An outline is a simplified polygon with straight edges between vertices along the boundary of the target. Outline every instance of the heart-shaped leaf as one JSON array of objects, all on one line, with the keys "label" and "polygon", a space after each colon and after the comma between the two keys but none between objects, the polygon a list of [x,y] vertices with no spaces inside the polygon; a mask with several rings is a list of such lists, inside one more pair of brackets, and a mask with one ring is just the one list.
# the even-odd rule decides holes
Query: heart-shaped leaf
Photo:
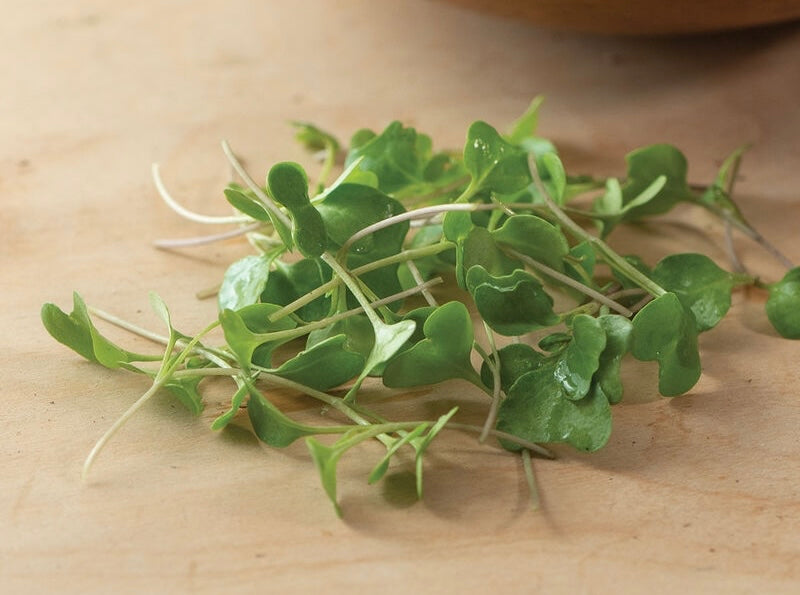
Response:
[{"label": "heart-shaped leaf", "polygon": [[670,255],[661,260],[653,269],[652,276],[654,281],[677,296],[683,305],[691,310],[695,318],[699,333],[711,329],[724,317],[731,305],[731,292],[736,283],[736,276],[720,268],[707,256],[700,254],[687,253]]},{"label": "heart-shaped leaf", "polygon": [[[525,440],[538,443],[567,442],[579,450],[594,451],[605,445],[611,433],[611,415],[609,403],[600,391],[590,390],[586,396],[578,400],[569,400],[564,393],[562,382],[555,377],[553,364],[537,368],[521,376],[509,390],[498,411],[497,429]],[[519,446],[503,441],[504,447],[510,450],[519,450]]]},{"label": "heart-shaped leaf", "polygon": [[[506,393],[518,378],[524,374],[541,366],[547,361],[544,355],[526,343],[512,343],[503,347],[497,351],[500,364],[500,373],[501,389]],[[481,368],[481,377],[485,386],[489,387],[493,386],[493,375],[488,365],[485,361]]]},{"label": "heart-shaped leaf", "polygon": [[541,218],[534,215],[524,214],[509,217],[503,225],[492,233],[493,238],[500,244],[506,245],[516,251],[525,255],[558,271],[563,271],[564,264],[564,257],[569,254],[569,246],[563,234],[558,228]]},{"label": "heart-shaped leaf", "polygon": [[269,276],[272,259],[264,255],[249,255],[231,264],[225,272],[218,294],[218,305],[221,310],[227,309],[236,310],[249,305],[257,303],[266,285]]},{"label": "heart-shaped leaf", "polygon": [[467,274],[466,284],[484,321],[497,333],[507,336],[517,336],[556,324],[561,320],[553,311],[553,300],[537,279],[522,269],[517,269],[510,275],[499,277],[492,276],[480,265],[471,267]]},{"label": "heart-shaped leaf", "polygon": [[465,306],[461,302],[453,301],[440,306],[426,319],[423,329],[426,338],[391,359],[384,370],[383,381],[386,386],[394,388],[409,387],[437,383],[454,377],[463,378],[472,382],[481,382],[472,365],[470,358],[473,342],[472,322]]},{"label": "heart-shaped leaf", "polygon": [[684,307],[675,293],[667,293],[650,302],[634,316],[631,348],[631,352],[635,358],[644,361],[657,360],[659,367],[659,392],[665,396],[675,396],[686,392],[694,386],[701,374],[701,368],[698,350],[696,324],[691,311]]},{"label": "heart-shaped leaf", "polygon": [[600,357],[606,345],[606,335],[598,319],[584,314],[580,314],[572,319],[571,325],[572,339],[560,355],[554,370],[554,376],[561,384],[564,395],[571,400],[579,400],[586,396],[589,391],[593,375],[598,370]]},{"label": "heart-shaped leaf", "polygon": [[800,339],[800,267],[795,267],[786,273],[780,281],[769,286],[769,296],[765,307],[768,318],[775,329],[784,337],[790,339]]},{"label": "heart-shaped leaf", "polygon": [[463,154],[465,167],[472,178],[470,185],[473,192],[484,189],[503,194],[513,193],[526,187],[532,182],[526,153],[516,146],[507,141],[491,126],[484,122],[479,121],[472,124],[469,128]]}]

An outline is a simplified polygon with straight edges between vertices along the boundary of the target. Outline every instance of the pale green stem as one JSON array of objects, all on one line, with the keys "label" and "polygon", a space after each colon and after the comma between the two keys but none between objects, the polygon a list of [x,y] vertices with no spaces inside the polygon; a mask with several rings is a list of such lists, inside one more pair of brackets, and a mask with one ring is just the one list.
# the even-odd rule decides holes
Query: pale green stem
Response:
[{"label": "pale green stem", "polygon": [[577,290],[600,303],[606,305],[624,316],[629,317],[633,314],[629,309],[590,287],[526,255],[511,249],[504,250],[510,255],[522,261],[529,266],[570,287]]},{"label": "pale green stem", "polygon": [[548,207],[561,225],[568,229],[573,236],[587,242],[597,250],[608,264],[612,266],[635,283],[650,293],[656,298],[668,292],[639,271],[618,254],[601,239],[589,233],[571,219],[555,202],[550,196],[540,178],[534,156],[530,156],[529,163],[532,176],[535,185]]},{"label": "pale green stem", "polygon": [[[383,267],[413,259],[421,258],[439,253],[454,247],[448,241],[416,249],[399,252],[398,254],[368,263],[352,270],[350,274],[357,277],[363,274]],[[296,311],[307,304],[331,291],[343,281],[337,277],[321,285],[270,315],[267,320],[274,322]]]},{"label": "pale green stem", "polygon": [[492,401],[481,433],[479,437],[479,442],[483,443],[487,438],[490,431],[495,425],[501,399],[501,363],[494,339],[493,332],[485,321],[483,323],[490,347],[491,351],[491,359],[486,360],[491,369],[493,378]]},{"label": "pale green stem", "polygon": [[267,209],[287,228],[291,228],[291,222],[289,218],[280,208],[262,189],[252,178],[242,165],[233,152],[228,142],[223,139],[222,144],[223,151],[232,166],[245,183],[256,195],[262,202]]},{"label": "pale green stem", "polygon": [[532,464],[530,451],[524,448],[521,453],[524,471],[529,490],[532,509],[536,511],[540,509],[540,498],[537,486],[535,475]]},{"label": "pale green stem", "polygon": [[169,380],[176,369],[192,351],[202,336],[208,333],[219,324],[216,320],[195,336],[170,363],[169,356],[173,349],[175,341],[171,336],[168,342],[165,351],[162,367],[156,375],[152,385],[132,406],[127,409],[103,435],[96,443],[85,460],[82,471],[82,479],[86,479],[94,460],[105,445],[126,422]]}]

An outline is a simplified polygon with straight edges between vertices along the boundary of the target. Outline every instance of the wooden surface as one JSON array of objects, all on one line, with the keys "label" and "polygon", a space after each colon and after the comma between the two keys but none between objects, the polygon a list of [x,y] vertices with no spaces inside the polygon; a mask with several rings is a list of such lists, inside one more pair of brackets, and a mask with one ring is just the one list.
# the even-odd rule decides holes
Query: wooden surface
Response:
[{"label": "wooden surface", "polygon": [[[738,187],[745,213],[796,261],[800,261],[800,68],[800,27],[789,26],[736,35],[664,40],[595,39],[547,32],[435,3],[362,1],[269,3],[222,0],[202,3],[4,2],[0,31],[0,197],[3,355],[0,388],[0,589],[3,593],[216,592],[318,592],[677,593],[796,593],[800,587],[799,343],[777,339],[762,315],[763,293],[736,293],[730,317],[701,340],[705,375],[688,396],[656,400],[651,373],[630,372],[629,402],[615,408],[615,432],[604,451],[584,456],[560,447],[558,461],[535,461],[543,510],[530,512],[519,459],[451,432],[434,444],[426,469],[426,498],[415,504],[408,495],[408,467],[398,466],[384,485],[369,488],[363,480],[378,451],[367,448],[341,464],[340,493],[345,519],[335,518],[302,445],[279,452],[261,447],[241,424],[217,435],[207,425],[225,406],[226,384],[218,383],[200,419],[159,397],[145,407],[100,455],[88,485],[80,481],[81,462],[96,439],[146,388],[139,377],[99,369],[52,341],[40,327],[39,307],[48,300],[68,308],[75,289],[94,305],[156,330],[146,293],[154,289],[171,305],[178,328],[196,331],[215,315],[212,301],[196,301],[193,293],[216,284],[229,261],[248,252],[240,242],[172,253],[154,250],[151,240],[206,232],[178,218],[159,201],[149,177],[150,163],[160,161],[167,186],[187,205],[207,213],[227,213],[220,194],[228,175],[218,142],[226,137],[259,176],[278,159],[315,163],[293,144],[288,120],[309,119],[345,138],[359,126],[381,127],[396,117],[430,132],[441,146],[461,146],[468,123],[480,118],[502,127],[521,112],[535,93],[547,94],[540,131],[558,142],[569,169],[621,175],[625,151],[653,141],[675,142],[689,157],[692,181],[708,181],[723,157],[742,142],[752,142]],[[614,246],[642,252],[652,261],[670,250],[701,250],[724,263],[717,224],[692,210],[681,210],[664,225],[619,231]],[[469,392],[456,384],[410,398],[387,404],[406,416],[435,411]],[[782,275],[781,267],[741,236],[735,242],[746,265],[770,280]],[[480,420],[483,409],[467,400],[465,414]]]}]

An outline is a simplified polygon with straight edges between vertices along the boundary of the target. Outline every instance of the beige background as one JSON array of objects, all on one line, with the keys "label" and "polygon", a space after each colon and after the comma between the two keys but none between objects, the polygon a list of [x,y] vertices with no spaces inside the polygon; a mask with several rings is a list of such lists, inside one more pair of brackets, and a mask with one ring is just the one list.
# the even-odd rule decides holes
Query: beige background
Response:
[{"label": "beige background", "polygon": [[[175,216],[159,201],[149,177],[150,163],[160,161],[167,185],[187,205],[207,213],[228,213],[220,194],[228,175],[218,142],[226,137],[259,177],[278,159],[315,163],[294,144],[287,120],[309,119],[345,138],[359,126],[379,128],[397,117],[432,134],[439,146],[461,146],[468,123],[479,117],[503,128],[540,92],[547,95],[540,131],[558,142],[570,170],[622,175],[625,152],[655,140],[676,143],[689,156],[692,181],[707,182],[726,153],[745,141],[755,143],[743,166],[738,192],[747,215],[796,261],[800,261],[800,108],[800,29],[797,25],[701,38],[615,40],[554,33],[429,2],[310,1],[84,2],[4,2],[0,29],[0,269],[3,293],[0,405],[0,592],[64,592],[402,592],[669,593],[673,592],[790,593],[800,590],[799,344],[776,339],[762,315],[763,293],[736,293],[730,317],[701,340],[705,375],[689,396],[653,400],[652,373],[631,372],[630,403],[615,408],[615,431],[607,448],[589,457],[561,448],[556,462],[536,461],[543,509],[531,514],[518,459],[451,432],[434,444],[426,469],[426,499],[412,504],[402,464],[382,486],[368,488],[363,480],[379,450],[367,447],[341,464],[340,493],[345,519],[336,519],[302,445],[282,451],[264,449],[242,427],[214,435],[207,425],[223,408],[228,386],[218,382],[203,415],[196,420],[163,397],[148,404],[100,455],[88,486],[80,483],[80,465],[94,442],[145,388],[140,377],[98,369],[53,342],[40,327],[38,309],[47,300],[68,308],[73,288],[90,303],[153,329],[160,329],[147,304],[147,290],[155,290],[171,305],[177,327],[194,332],[216,315],[213,301],[196,302],[193,293],[217,283],[228,262],[248,251],[239,241],[175,254],[152,249],[151,240],[207,232]],[[621,230],[612,243],[623,251],[638,250],[653,261],[670,250],[701,250],[724,263],[717,224],[693,210],[680,210],[667,225]],[[432,412],[468,391],[456,383],[386,405],[409,417]],[[745,263],[771,281],[783,273],[760,249],[739,236],[736,242]],[[466,400],[465,415],[481,420],[480,401]]]}]

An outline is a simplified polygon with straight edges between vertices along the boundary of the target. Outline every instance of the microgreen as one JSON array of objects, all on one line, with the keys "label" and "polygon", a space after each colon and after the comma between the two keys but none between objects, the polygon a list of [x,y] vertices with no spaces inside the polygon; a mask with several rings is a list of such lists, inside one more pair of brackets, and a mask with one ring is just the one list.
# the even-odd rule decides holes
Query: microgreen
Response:
[{"label": "microgreen", "polygon": [[[393,465],[406,464],[397,453],[413,452],[418,495],[422,496],[423,459],[434,438],[447,428],[476,433],[522,455],[527,483],[536,491],[530,453],[552,457],[540,443],[563,443],[591,452],[607,443],[612,429],[612,406],[623,400],[622,370],[627,356],[658,365],[658,393],[673,397],[690,391],[702,374],[698,334],[713,329],[731,309],[732,293],[741,285],[767,292],[766,315],[781,336],[800,339],[800,270],[750,225],[732,195],[744,148],[733,151],[707,186],[689,184],[687,158],[675,147],[658,143],[629,152],[625,177],[598,178],[569,172],[552,141],[536,135],[542,100],[538,97],[504,135],[482,120],[469,126],[462,151],[435,150],[431,137],[395,121],[378,134],[364,128],[351,136],[344,163],[338,162],[343,146],[334,135],[309,122],[294,122],[297,140],[321,160],[313,186],[303,165],[283,161],[269,168],[264,187],[253,180],[226,142],[222,150],[244,185],[231,182],[222,192],[235,214],[223,217],[197,214],[181,206],[165,189],[157,166],[152,167],[156,188],[167,206],[193,222],[239,226],[234,230],[182,241],[159,241],[162,249],[245,235],[256,252],[230,263],[218,287],[218,317],[194,335],[177,331],[165,303],[153,293],[150,304],[168,331],[160,335],[88,306],[76,292],[71,313],[46,303],[40,313],[45,328],[55,339],[93,363],[146,376],[151,385],[99,440],[84,464],[84,476],[104,444],[141,407],[162,389],[197,415],[203,410],[206,383],[231,384],[230,402],[210,426],[219,431],[237,421],[244,408],[255,436],[272,447],[283,448],[303,438],[319,472],[323,489],[338,511],[337,465],[342,456],[372,439],[386,447],[366,479],[377,483]],[[606,240],[617,226],[664,214],[681,202],[717,215],[724,227],[731,272],[704,254],[667,254],[652,267],[637,255],[619,253]],[[431,419],[393,421],[380,415],[370,399],[356,399],[371,376],[380,381],[390,399],[396,390],[466,380],[452,394],[456,401],[472,392],[486,403],[483,426],[463,423],[455,406]],[[738,231],[758,243],[789,269],[782,279],[768,282],[747,271],[735,253],[732,233]],[[327,416],[311,425],[282,411],[270,395],[275,386],[302,396],[325,410]],[[113,342],[94,324],[97,317],[161,345],[156,353],[137,353]],[[219,325],[225,342],[210,346],[207,334]]]}]

